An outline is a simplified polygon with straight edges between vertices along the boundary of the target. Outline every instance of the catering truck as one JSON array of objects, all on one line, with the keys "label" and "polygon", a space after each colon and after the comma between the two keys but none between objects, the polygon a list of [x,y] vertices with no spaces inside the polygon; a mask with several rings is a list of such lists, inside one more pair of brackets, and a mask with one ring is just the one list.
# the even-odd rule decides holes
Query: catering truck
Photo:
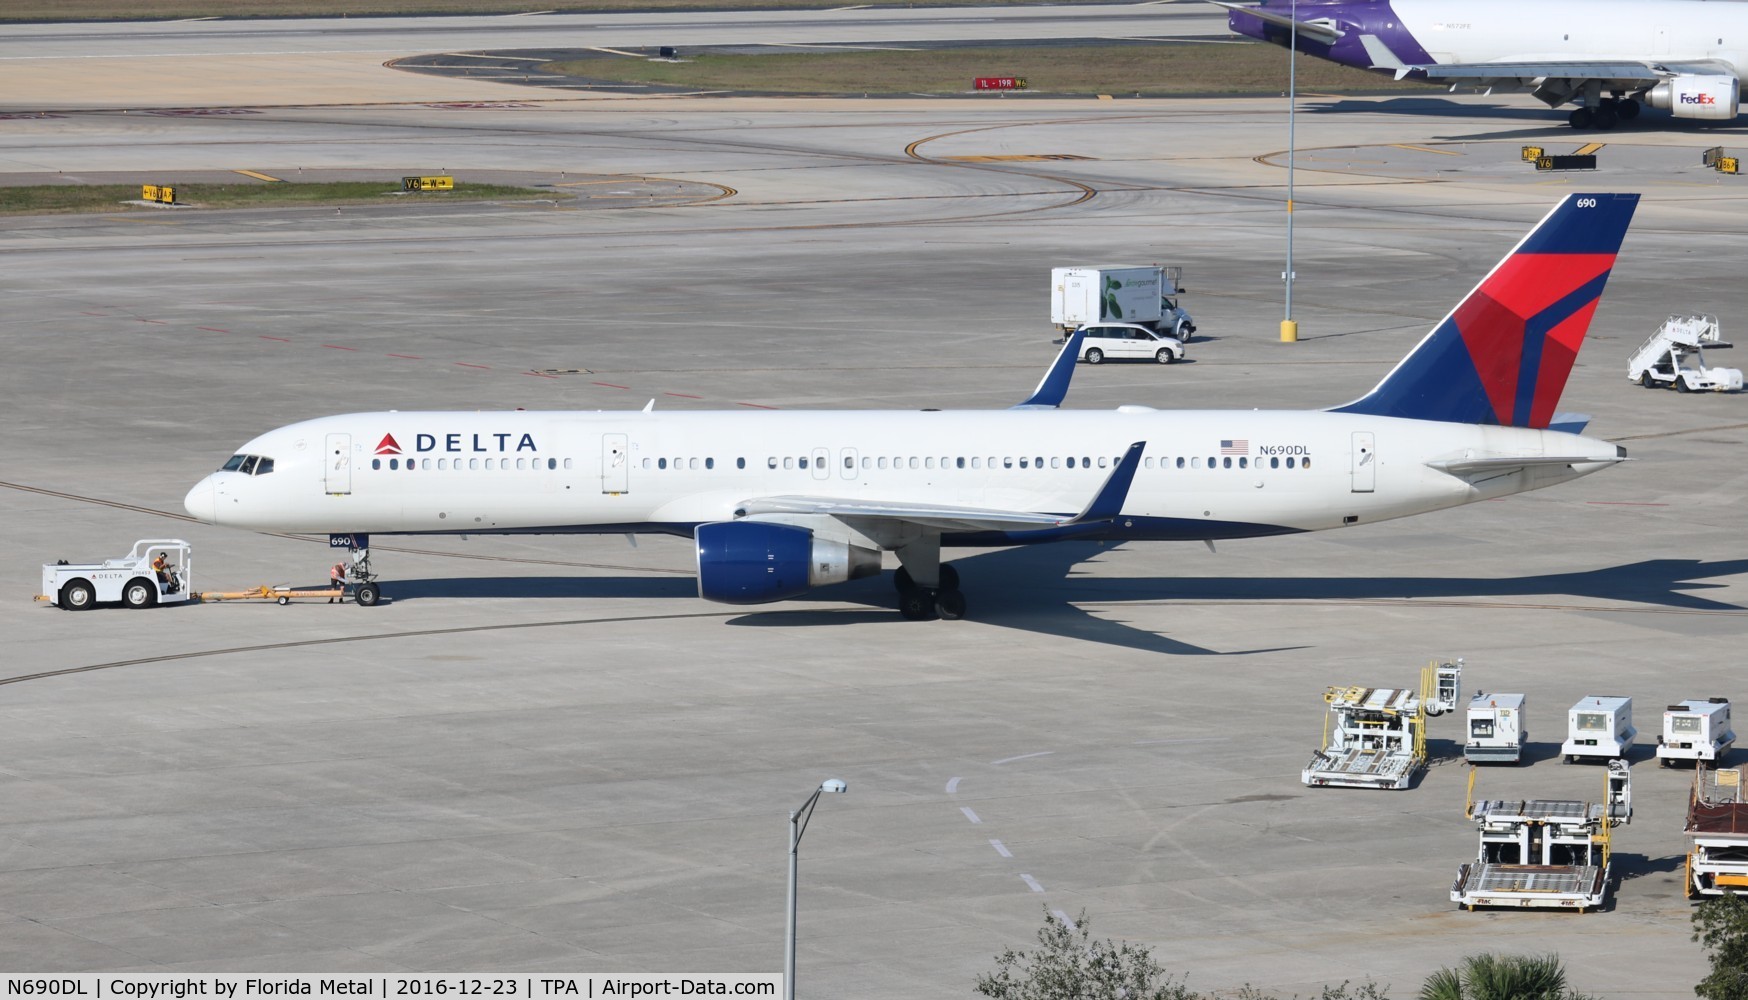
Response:
[{"label": "catering truck", "polygon": [[1197,328],[1189,314],[1179,306],[1181,267],[1152,266],[1082,266],[1053,268],[1051,279],[1051,320],[1055,330],[1063,335],[1085,326],[1111,322],[1134,323],[1187,342]]}]

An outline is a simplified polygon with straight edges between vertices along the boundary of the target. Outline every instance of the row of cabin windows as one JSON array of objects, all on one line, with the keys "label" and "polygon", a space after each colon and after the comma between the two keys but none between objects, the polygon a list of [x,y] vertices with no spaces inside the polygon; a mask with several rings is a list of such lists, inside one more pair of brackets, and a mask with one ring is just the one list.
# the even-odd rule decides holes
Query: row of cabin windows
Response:
[{"label": "row of cabin windows", "polygon": [[[523,457],[514,459],[473,458],[463,459],[432,458],[414,459],[389,458],[385,460],[379,457],[372,459],[371,468],[377,471],[386,467],[393,472],[404,467],[408,472],[415,469],[432,470],[494,470],[507,471],[513,468],[521,470],[555,470],[560,468],[560,460],[553,458],[544,459]],[[572,469],[572,458],[562,459],[562,469]]]},{"label": "row of cabin windows", "polygon": [[[1061,468],[1114,468],[1120,457],[1012,457],[906,457],[864,456],[859,460],[862,470],[938,469],[1026,469]],[[408,470],[503,470],[556,470],[561,467],[561,459],[517,458],[419,459],[381,458],[372,458],[371,469]],[[1179,456],[1174,459],[1144,457],[1144,469],[1247,469],[1252,467],[1249,457],[1206,457]],[[714,458],[670,458],[642,459],[643,469],[672,470],[715,470]],[[237,455],[225,468],[253,476],[272,472],[272,459]],[[772,457],[767,458],[768,469],[809,469],[810,457]],[[1269,457],[1267,468],[1310,469],[1311,457]],[[855,469],[855,459],[847,455],[842,459],[845,470]],[[746,458],[736,458],[736,469],[746,469]],[[573,459],[564,458],[561,468],[572,469]],[[1263,469],[1263,459],[1258,457],[1253,467]]]},{"label": "row of cabin windows", "polygon": [[[1066,468],[1101,469],[1114,468],[1121,457],[1014,457],[908,457],[862,456],[859,467],[866,470],[938,469],[1021,469]],[[1179,457],[1174,458],[1145,457],[1143,462],[1146,469],[1249,469],[1254,466],[1248,456]],[[714,470],[714,458],[671,458],[642,459],[642,468],[661,470]],[[814,460],[806,456],[774,457],[767,457],[767,469],[806,470]],[[1309,456],[1268,457],[1266,468],[1309,469],[1312,463]],[[857,466],[855,457],[843,456],[842,463],[844,470],[852,470]],[[735,468],[746,469],[746,458],[736,458]],[[1254,468],[1264,469],[1264,458],[1255,459]]]}]

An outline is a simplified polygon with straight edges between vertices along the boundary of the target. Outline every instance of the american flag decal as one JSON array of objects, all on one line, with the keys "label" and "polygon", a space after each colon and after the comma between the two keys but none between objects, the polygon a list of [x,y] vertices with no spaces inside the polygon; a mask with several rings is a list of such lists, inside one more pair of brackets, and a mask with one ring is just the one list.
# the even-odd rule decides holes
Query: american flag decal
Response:
[{"label": "american flag decal", "polygon": [[1222,439],[1220,443],[1221,454],[1226,456],[1239,455],[1248,455],[1249,439]]}]

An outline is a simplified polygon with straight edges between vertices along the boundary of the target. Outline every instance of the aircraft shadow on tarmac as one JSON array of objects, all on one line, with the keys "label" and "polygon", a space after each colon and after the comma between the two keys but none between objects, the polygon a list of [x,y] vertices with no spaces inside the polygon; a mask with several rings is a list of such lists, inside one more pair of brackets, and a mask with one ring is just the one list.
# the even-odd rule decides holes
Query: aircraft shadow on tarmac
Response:
[{"label": "aircraft shadow on tarmac", "polygon": [[1748,131],[1748,127],[1731,123],[1681,120],[1654,109],[1646,109],[1639,119],[1610,131],[1573,130],[1566,122],[1567,109],[1548,109],[1525,95],[1521,102],[1476,104],[1456,102],[1436,97],[1402,97],[1382,101],[1349,99],[1339,99],[1303,106],[1307,114],[1384,114],[1437,118],[1490,119],[1520,123],[1521,127],[1441,136],[1437,139],[1478,141],[1492,139],[1569,141],[1580,144],[1592,141],[1606,141],[1612,136],[1628,138],[1636,132],[1689,133],[1700,139],[1716,136],[1729,137]]},{"label": "aircraft shadow on tarmac", "polygon": [[[1096,541],[1062,543],[982,552],[951,559],[961,576],[976,622],[1028,632],[1083,639],[1099,644],[1172,654],[1227,655],[1277,650],[1214,651],[1136,627],[1110,616],[1111,606],[1134,602],[1201,601],[1339,601],[1423,599],[1573,598],[1699,611],[1743,611],[1742,607],[1706,598],[1694,592],[1727,587],[1712,580],[1748,573],[1748,560],[1657,559],[1575,572],[1500,578],[1448,576],[1392,577],[1187,577],[1183,576],[1131,577],[1092,576],[1080,567],[1113,547]],[[694,579],[676,576],[490,577],[390,580],[386,589],[391,599],[406,601],[428,598],[518,599],[553,598],[651,599],[697,597]],[[841,605],[830,609],[761,608],[730,619],[731,625],[759,627],[802,627],[897,621],[890,575],[822,588],[799,599]],[[845,603],[866,605],[866,609],[843,609]],[[1099,608],[1097,616],[1082,606]]]}]

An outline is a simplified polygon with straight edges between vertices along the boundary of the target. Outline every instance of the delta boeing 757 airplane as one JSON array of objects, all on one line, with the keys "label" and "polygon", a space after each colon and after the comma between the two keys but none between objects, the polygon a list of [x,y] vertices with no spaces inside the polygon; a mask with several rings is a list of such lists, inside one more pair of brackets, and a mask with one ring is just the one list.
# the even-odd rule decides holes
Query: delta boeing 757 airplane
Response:
[{"label": "delta boeing 757 airplane", "polygon": [[1573,128],[1609,129],[1638,115],[1642,102],[1681,118],[1729,122],[1737,117],[1743,67],[1748,63],[1748,5],[1708,0],[1543,0],[1537,4],[1510,0],[1266,0],[1260,5],[1246,6],[1210,0],[1227,10],[1231,31],[1286,47],[1296,26],[1299,52],[1358,68],[1390,72],[1397,78],[1427,79],[1483,88],[1506,86],[1533,88],[1533,95],[1552,108],[1577,103],[1568,119]]},{"label": "delta boeing 757 airplane", "polygon": [[1007,546],[1073,540],[1216,540],[1334,529],[1434,511],[1567,482],[1624,460],[1624,448],[1580,435],[1586,418],[1556,414],[1556,407],[1638,201],[1634,194],[1577,194],[1566,197],[1375,388],[1354,402],[1321,411],[1060,410],[1080,344],[1075,333],[1028,401],[1001,411],[518,412],[376,412],[323,417],[259,435],[188,493],[185,508],[202,521],[251,529],[350,536],[363,579],[358,603],[375,605],[381,592],[368,571],[368,534],[662,533],[694,538],[699,596],[734,605],[791,599],[818,587],[880,573],[884,551],[896,553],[899,606],[905,618],[962,618],[967,610],[954,568],[941,562],[942,546]]}]

